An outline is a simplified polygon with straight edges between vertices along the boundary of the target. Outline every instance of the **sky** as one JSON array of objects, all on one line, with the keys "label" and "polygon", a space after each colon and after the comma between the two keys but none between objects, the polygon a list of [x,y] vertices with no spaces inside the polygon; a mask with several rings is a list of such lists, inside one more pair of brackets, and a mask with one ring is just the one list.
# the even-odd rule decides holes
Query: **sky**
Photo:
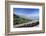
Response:
[{"label": "sky", "polygon": [[39,16],[39,9],[31,8],[13,8],[13,13],[20,16],[24,16],[30,18],[36,17],[37,19]]}]

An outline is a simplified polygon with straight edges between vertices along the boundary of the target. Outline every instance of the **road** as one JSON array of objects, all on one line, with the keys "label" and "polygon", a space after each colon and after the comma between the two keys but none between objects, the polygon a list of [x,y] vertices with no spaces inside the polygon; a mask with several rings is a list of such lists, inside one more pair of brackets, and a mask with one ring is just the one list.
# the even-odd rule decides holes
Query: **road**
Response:
[{"label": "road", "polygon": [[39,24],[39,21],[37,20],[33,21],[31,21],[26,23],[15,25],[13,26],[17,28],[24,27],[31,27],[35,26]]}]

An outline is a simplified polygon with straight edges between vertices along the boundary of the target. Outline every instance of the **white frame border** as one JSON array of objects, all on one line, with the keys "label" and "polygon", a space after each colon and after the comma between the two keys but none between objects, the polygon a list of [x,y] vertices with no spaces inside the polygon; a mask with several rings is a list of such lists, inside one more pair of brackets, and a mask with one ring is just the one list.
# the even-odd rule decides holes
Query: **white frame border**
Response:
[{"label": "white frame border", "polygon": [[[33,31],[38,30],[42,30],[42,6],[35,6],[29,5],[31,6],[27,5],[10,5],[10,32],[12,32],[16,31],[14,32],[19,31]],[[13,8],[37,8],[35,9],[39,8],[40,9],[39,13],[40,11],[39,15],[40,19],[39,17],[40,21],[39,19],[40,22],[39,27],[35,27],[23,28],[13,28]]]}]

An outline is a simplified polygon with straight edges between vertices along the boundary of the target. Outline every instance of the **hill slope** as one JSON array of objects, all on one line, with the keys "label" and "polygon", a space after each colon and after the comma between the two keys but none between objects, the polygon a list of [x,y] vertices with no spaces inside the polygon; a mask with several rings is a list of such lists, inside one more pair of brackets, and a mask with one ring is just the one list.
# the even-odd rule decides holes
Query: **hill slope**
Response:
[{"label": "hill slope", "polygon": [[13,23],[14,21],[14,25],[19,24],[25,23],[30,21],[32,21],[21,17],[19,17],[19,16],[14,14],[13,17],[14,15],[13,19],[14,17]]}]

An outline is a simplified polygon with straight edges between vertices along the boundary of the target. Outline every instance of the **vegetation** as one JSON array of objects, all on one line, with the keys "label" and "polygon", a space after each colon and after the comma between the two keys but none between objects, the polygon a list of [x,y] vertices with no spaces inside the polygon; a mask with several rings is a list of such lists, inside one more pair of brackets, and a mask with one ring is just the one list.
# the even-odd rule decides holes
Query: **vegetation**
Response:
[{"label": "vegetation", "polygon": [[20,17],[19,16],[14,14],[13,16],[14,20],[13,19],[14,25],[19,24],[20,24],[30,21],[30,20]]}]

